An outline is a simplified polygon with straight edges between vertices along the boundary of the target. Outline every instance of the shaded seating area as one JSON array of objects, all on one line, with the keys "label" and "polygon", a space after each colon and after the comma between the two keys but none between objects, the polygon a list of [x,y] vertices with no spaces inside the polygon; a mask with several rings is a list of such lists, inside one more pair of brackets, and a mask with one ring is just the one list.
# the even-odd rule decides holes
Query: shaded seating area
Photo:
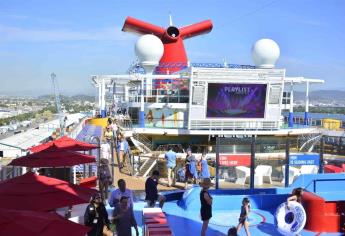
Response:
[{"label": "shaded seating area", "polygon": [[86,178],[80,180],[79,185],[80,186],[86,187],[89,188],[95,188],[97,185],[97,178],[98,180],[97,176],[94,176]]},{"label": "shaded seating area", "polygon": [[83,225],[78,224],[65,219],[55,213],[17,210],[12,210],[0,209],[0,235],[19,236],[25,235],[26,236],[57,236],[61,235],[70,236],[85,236],[90,229],[90,228]]},{"label": "shaded seating area", "polygon": [[49,211],[58,208],[80,204],[89,202],[91,196],[98,191],[72,184],[65,181],[38,175],[31,172],[29,172],[23,175],[0,182],[0,209],[13,209],[22,210],[45,211]]},{"label": "shaded seating area", "polygon": [[82,182],[86,187],[75,185],[63,180],[58,179],[36,174],[31,172],[32,168],[44,168],[51,167],[55,168],[64,167],[70,167],[76,165],[97,162],[94,156],[83,154],[77,151],[87,151],[97,148],[98,146],[82,142],[64,136],[59,139],[30,148],[32,153],[12,160],[8,165],[25,167],[29,167],[29,173],[0,182],[0,226],[0,235],[52,236],[65,235],[77,235],[84,236],[91,228],[67,220],[69,216],[65,212],[65,219],[56,213],[57,209],[65,207],[71,208],[72,206],[89,202],[91,197],[98,191],[88,188],[95,185],[97,177],[92,177]]}]

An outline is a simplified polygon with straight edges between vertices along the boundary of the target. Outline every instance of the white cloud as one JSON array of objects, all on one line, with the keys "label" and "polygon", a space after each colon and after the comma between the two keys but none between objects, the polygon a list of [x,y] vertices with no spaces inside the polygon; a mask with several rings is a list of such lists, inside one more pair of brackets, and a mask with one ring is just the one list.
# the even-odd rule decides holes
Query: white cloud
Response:
[{"label": "white cloud", "polygon": [[1,36],[0,41],[11,42],[50,42],[73,41],[131,41],[135,39],[133,35],[126,33],[122,32],[120,27],[110,27],[97,30],[83,31],[75,31],[68,29],[30,29],[18,27],[14,27],[0,24],[0,34]]}]

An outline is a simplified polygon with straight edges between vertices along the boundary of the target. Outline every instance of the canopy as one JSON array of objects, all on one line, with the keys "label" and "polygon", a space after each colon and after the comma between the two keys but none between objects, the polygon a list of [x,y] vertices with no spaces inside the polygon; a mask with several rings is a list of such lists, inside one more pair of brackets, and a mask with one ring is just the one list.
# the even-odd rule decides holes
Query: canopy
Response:
[{"label": "canopy", "polygon": [[56,139],[56,140],[45,143],[29,148],[30,151],[35,153],[38,152],[45,150],[51,150],[49,151],[58,150],[79,151],[86,151],[98,148],[98,146],[84,142],[73,139],[67,136],[63,136],[63,137]]},{"label": "canopy", "polygon": [[62,151],[43,151],[31,154],[12,160],[8,165],[28,167],[64,167],[71,166],[88,163],[92,163],[96,161],[95,157],[88,155],[76,152],[68,151],[60,150]]},{"label": "canopy", "polygon": [[10,210],[0,209],[0,235],[19,236],[58,236],[62,235],[67,236],[85,236],[90,229],[91,228],[70,221],[63,218],[55,213],[42,212],[26,211]]},{"label": "canopy", "polygon": [[35,173],[29,172],[24,175],[0,182],[0,208],[23,210],[29,210],[46,211],[68,206],[85,203],[89,202],[91,196],[97,192],[96,190],[76,185],[60,180],[44,176],[36,175]]}]

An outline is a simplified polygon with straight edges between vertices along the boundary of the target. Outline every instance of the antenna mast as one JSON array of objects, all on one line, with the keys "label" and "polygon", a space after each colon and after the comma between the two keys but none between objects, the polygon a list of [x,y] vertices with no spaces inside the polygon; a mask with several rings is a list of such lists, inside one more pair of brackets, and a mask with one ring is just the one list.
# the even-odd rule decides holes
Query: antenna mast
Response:
[{"label": "antenna mast", "polygon": [[61,104],[59,91],[57,82],[56,75],[55,73],[51,73],[51,78],[53,86],[54,93],[55,99],[55,103],[59,119],[60,131],[60,133],[63,137],[64,133],[65,124],[64,120],[64,116],[61,110]]}]

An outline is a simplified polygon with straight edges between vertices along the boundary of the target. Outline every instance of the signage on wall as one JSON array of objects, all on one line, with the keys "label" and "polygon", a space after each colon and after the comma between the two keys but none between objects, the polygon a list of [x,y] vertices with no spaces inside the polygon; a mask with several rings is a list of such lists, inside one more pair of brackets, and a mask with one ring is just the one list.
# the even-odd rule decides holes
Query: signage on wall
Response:
[{"label": "signage on wall", "polygon": [[319,165],[320,161],[320,155],[317,153],[307,153],[309,154],[303,153],[299,153],[297,154],[290,154],[289,161],[289,165]]},{"label": "signage on wall", "polygon": [[222,166],[250,166],[251,164],[251,154],[220,154],[219,157],[219,165]]}]

